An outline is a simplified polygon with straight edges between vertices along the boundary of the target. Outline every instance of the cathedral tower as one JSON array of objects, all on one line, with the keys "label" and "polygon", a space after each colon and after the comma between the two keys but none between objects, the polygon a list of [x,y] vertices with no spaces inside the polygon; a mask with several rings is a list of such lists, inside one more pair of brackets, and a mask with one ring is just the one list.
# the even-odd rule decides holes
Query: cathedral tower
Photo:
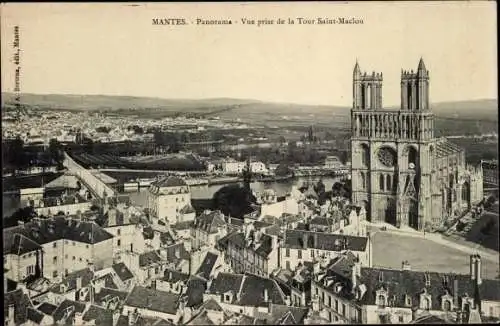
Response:
[{"label": "cathedral tower", "polygon": [[401,71],[401,107],[397,110],[385,110],[382,106],[382,73],[363,73],[356,61],[353,73],[353,106],[351,112],[351,149],[353,201],[357,204],[364,206],[371,221],[387,222],[396,225],[407,225],[417,229],[422,229],[425,222],[431,214],[431,174],[433,145],[433,116],[429,104],[429,74],[421,58],[416,72]]}]

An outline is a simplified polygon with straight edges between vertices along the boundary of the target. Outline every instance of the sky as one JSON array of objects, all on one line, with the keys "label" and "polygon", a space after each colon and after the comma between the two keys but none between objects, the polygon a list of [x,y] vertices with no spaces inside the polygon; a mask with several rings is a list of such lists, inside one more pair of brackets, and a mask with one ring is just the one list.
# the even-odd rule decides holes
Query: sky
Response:
[{"label": "sky", "polygon": [[[384,77],[383,106],[399,105],[401,69],[416,69],[421,56],[430,72],[430,97],[432,102],[440,102],[497,98],[497,63],[496,2],[474,2],[330,3],[326,2],[264,3],[220,3],[122,4],[33,4],[1,4],[2,91],[13,91],[15,64],[11,60],[14,25],[20,27],[21,67],[20,84],[22,92],[45,94],[90,94],[143,96],[167,98],[241,98],[280,102],[333,105],[352,105],[352,70],[357,59],[362,70],[382,72]],[[299,17],[312,19],[341,17],[363,19],[363,25],[302,25],[297,23]],[[242,19],[295,19],[295,25],[279,24],[260,26],[241,24]],[[160,26],[151,24],[154,18],[185,18],[189,25],[177,26]],[[231,19],[236,25],[196,25],[196,19]]]}]

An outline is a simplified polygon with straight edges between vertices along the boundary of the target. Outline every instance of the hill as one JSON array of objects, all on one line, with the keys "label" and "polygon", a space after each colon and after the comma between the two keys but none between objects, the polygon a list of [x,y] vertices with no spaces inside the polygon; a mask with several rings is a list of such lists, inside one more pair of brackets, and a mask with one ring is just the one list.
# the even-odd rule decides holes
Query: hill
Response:
[{"label": "hill", "polygon": [[[286,103],[273,103],[250,99],[217,98],[201,99],[168,99],[145,97],[94,95],[22,94],[21,98],[24,105],[43,110],[48,109],[80,111],[101,111],[127,115],[131,114],[143,117],[157,118],[177,114],[188,114],[198,116],[216,116],[225,120],[238,120],[245,123],[263,125],[272,127],[314,125],[344,128],[349,127],[350,111],[349,107],[322,105],[305,105]],[[436,128],[441,129],[447,134],[466,129],[470,125],[473,130],[488,132],[497,131],[498,111],[498,101],[493,99],[438,103],[432,104],[432,109],[436,115],[437,121]],[[2,107],[12,105],[15,95],[11,93],[2,93]]]}]

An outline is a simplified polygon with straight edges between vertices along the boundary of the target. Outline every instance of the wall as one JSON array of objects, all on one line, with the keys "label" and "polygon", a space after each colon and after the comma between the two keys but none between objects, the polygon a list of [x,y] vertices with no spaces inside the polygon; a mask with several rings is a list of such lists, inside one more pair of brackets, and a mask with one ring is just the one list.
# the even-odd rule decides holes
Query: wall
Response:
[{"label": "wall", "polygon": [[83,212],[89,211],[91,206],[92,206],[92,202],[80,202],[82,203],[77,203],[73,204],[63,205],[47,207],[41,207],[35,208],[35,212],[39,215],[49,216],[50,215],[54,215],[61,211],[69,215],[73,215],[77,214],[78,211]]},{"label": "wall", "polygon": [[7,261],[6,268],[9,269],[5,276],[14,281],[18,282],[23,280],[29,275],[27,270],[28,266],[32,266],[32,270],[31,274],[35,274],[36,256],[40,253],[37,251],[26,253],[20,256],[11,254],[4,256],[4,262]]},{"label": "wall", "polygon": [[171,314],[162,312],[154,311],[148,309],[132,307],[133,306],[124,305],[123,308],[122,315],[123,315],[127,316],[129,312],[132,313],[137,309],[137,311],[141,316],[145,316],[153,318],[160,318],[171,321],[172,322],[176,324],[178,323],[180,316],[180,311],[178,310],[177,314]]}]

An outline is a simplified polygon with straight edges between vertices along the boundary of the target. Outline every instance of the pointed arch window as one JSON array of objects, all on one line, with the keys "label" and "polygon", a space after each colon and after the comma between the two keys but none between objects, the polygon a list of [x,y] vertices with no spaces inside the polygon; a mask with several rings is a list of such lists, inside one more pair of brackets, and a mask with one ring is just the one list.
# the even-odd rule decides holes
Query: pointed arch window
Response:
[{"label": "pointed arch window", "polygon": [[392,176],[388,175],[386,177],[386,190],[391,191],[392,189],[392,182],[391,177]]},{"label": "pointed arch window", "polygon": [[380,190],[383,191],[384,191],[384,175],[382,174],[380,174],[379,178],[379,182]]}]

